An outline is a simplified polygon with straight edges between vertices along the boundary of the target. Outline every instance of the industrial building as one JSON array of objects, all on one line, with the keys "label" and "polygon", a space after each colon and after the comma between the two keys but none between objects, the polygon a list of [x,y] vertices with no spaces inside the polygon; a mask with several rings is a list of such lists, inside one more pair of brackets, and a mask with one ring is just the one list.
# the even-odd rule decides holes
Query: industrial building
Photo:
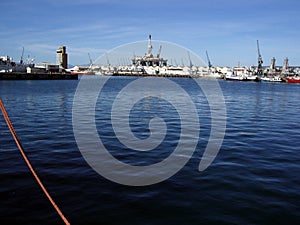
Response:
[{"label": "industrial building", "polygon": [[68,67],[68,56],[66,52],[66,47],[64,46],[60,46],[56,52],[56,64],[59,65],[60,68],[67,69]]}]

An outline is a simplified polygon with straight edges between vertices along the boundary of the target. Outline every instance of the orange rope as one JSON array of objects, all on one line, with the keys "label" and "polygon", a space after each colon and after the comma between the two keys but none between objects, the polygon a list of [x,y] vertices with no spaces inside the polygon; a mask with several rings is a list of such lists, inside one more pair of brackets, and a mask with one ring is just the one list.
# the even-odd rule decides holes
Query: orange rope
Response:
[{"label": "orange rope", "polygon": [[70,224],[61,211],[52,198],[42,183],[31,164],[19,140],[11,122],[4,106],[1,99],[0,100],[0,107],[7,124],[12,135],[23,157],[26,163],[36,180],[47,197],[55,209],[62,219],[66,225],[70,225]]}]

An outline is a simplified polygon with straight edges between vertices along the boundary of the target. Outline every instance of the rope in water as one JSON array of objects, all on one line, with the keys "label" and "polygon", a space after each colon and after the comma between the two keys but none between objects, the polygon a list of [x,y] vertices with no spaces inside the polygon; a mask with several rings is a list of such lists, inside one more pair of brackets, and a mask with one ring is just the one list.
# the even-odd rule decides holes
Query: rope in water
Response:
[{"label": "rope in water", "polygon": [[54,201],[39,178],[33,167],[30,162],[19,140],[11,122],[7,113],[4,105],[1,99],[0,100],[0,107],[3,115],[11,133],[15,141],[15,142],[19,149],[26,163],[36,180],[43,191],[55,209],[66,225],[70,225],[70,224],[59,208]]}]

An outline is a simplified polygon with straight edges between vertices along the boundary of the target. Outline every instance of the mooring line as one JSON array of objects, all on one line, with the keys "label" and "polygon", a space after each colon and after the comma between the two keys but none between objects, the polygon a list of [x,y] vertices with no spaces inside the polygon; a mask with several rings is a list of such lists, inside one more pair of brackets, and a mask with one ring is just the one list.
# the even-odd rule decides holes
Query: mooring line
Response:
[{"label": "mooring line", "polygon": [[5,120],[14,139],[16,144],[18,147],[26,163],[36,180],[43,191],[55,209],[66,225],[70,225],[70,224],[59,208],[54,201],[39,178],[33,167],[30,162],[19,140],[11,122],[8,115],[4,105],[1,99],[0,100],[0,107]]}]

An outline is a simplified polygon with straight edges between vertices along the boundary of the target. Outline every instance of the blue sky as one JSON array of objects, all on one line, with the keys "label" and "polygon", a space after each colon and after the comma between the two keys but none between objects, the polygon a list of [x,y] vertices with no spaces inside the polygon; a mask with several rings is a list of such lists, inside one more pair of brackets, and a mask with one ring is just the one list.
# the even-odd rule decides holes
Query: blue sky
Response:
[{"label": "blue sky", "polygon": [[89,63],[88,52],[94,60],[108,50],[124,44],[147,39],[148,34],[152,34],[153,39],[171,42],[184,46],[206,60],[205,51],[207,50],[213,65],[227,66],[244,65],[256,65],[257,61],[256,40],[259,39],[261,51],[265,65],[269,65],[272,57],[277,59],[276,64],[281,66],[285,57],[290,58],[290,65],[300,65],[300,0],[247,0],[184,0],[97,0],[29,0],[23,1],[19,0],[1,1],[0,14],[0,55],[11,55],[16,61],[20,58],[23,45],[25,49],[24,57],[35,57],[36,62],[48,61],[55,62],[55,51],[59,45],[66,45],[70,63],[74,65]]}]

